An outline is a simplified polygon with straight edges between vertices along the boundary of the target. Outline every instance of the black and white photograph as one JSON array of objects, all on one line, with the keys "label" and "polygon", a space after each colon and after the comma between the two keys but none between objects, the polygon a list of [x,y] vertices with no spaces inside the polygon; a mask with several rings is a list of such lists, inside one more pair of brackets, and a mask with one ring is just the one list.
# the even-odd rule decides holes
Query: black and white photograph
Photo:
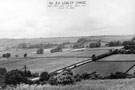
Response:
[{"label": "black and white photograph", "polygon": [[135,0],[0,0],[0,90],[135,90]]}]

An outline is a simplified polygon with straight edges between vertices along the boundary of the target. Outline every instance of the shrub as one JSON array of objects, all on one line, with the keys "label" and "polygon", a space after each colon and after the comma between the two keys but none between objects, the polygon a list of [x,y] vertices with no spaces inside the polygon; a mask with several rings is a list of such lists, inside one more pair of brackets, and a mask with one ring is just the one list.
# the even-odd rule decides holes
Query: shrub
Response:
[{"label": "shrub", "polygon": [[102,79],[102,78],[99,73],[98,75],[96,72],[88,73],[90,72],[85,72],[81,74],[81,78],[85,80],[88,79]]},{"label": "shrub", "polygon": [[74,76],[74,81],[77,82],[81,81],[82,80],[81,75],[77,74],[75,75]]},{"label": "shrub", "polygon": [[108,77],[108,79],[123,79],[128,77],[128,74],[121,72],[117,72],[113,74],[112,72]]},{"label": "shrub", "polygon": [[42,72],[40,76],[40,80],[43,81],[47,81],[49,79],[49,75],[48,72]]},{"label": "shrub", "polygon": [[62,85],[73,84],[74,82],[74,77],[72,75],[68,74],[64,75],[62,74],[58,76],[57,79],[58,84]]}]

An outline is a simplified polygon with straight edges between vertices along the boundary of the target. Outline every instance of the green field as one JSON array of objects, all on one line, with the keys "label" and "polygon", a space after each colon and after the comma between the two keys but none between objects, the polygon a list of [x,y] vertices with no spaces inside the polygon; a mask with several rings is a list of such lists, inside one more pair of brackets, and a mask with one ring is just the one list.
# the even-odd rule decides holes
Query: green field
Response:
[{"label": "green field", "polygon": [[[91,57],[92,54],[94,54],[98,55],[103,53],[108,52],[108,48],[107,50],[104,46],[104,48],[94,49],[86,49],[82,50],[74,49],[66,49],[62,52],[51,53],[50,54],[49,49],[46,49],[44,54],[40,55],[38,55],[34,52],[36,52],[36,49],[18,49],[17,51],[14,49],[9,51],[1,52],[1,54],[8,52],[10,52],[12,56],[9,58],[8,59],[4,58],[1,57],[0,60],[0,67],[5,67],[8,69],[6,70],[18,69],[22,69],[24,65],[27,65],[28,69],[32,71],[33,72],[39,72],[39,73],[44,71],[48,71],[49,72],[54,71],[58,69],[62,68],[75,63],[85,60]],[[25,53],[28,53],[28,57],[26,58],[23,57],[24,52]],[[14,55],[17,55],[15,54],[19,55],[19,57],[15,57]]]},{"label": "green field", "polygon": [[124,54],[120,54],[116,55],[113,55],[99,60],[102,61],[135,61],[135,54],[128,54],[122,55]]},{"label": "green field", "polygon": [[120,79],[122,80],[118,79],[120,80],[88,80],[80,82],[75,85],[59,86],[42,85],[30,85],[32,86],[26,85],[21,85],[19,86],[15,89],[12,90],[135,90],[135,79]]},{"label": "green field", "polygon": [[[99,55],[108,52],[109,49],[121,48],[119,47],[99,47],[101,48],[84,49],[86,48],[80,49],[64,49],[63,52],[50,53],[50,49],[45,49],[45,50],[44,54],[39,55],[35,53],[36,51],[36,49],[18,49],[17,51],[14,49],[13,49],[9,51],[1,52],[1,54],[3,53],[10,52],[12,56],[8,59],[0,57],[0,67],[5,67],[8,69],[6,70],[18,69],[22,69],[24,65],[27,65],[28,69],[32,71],[33,72],[40,72],[38,73],[45,71],[51,72],[67,66],[81,61],[85,60],[89,58],[94,54]],[[106,75],[112,73],[110,72],[121,71],[125,71],[134,64],[135,64],[135,61],[133,61],[135,58],[135,56],[133,55],[115,55],[102,59],[97,62],[90,62],[84,65],[78,67],[72,70],[76,73],[80,73],[87,71],[91,72],[95,71],[101,74]],[[26,58],[23,57],[24,52],[25,53],[28,53],[28,57]],[[19,57],[15,57],[16,54],[20,56]],[[132,61],[127,61],[130,60]],[[120,62],[121,61],[123,62]]]},{"label": "green field", "polygon": [[103,76],[106,76],[110,74],[110,73],[121,72],[126,72],[129,68],[135,64],[135,55],[129,55],[131,54],[127,55],[123,55],[119,54],[121,55],[113,55],[102,59],[97,61],[98,62],[90,62],[88,63],[73,69],[73,72],[77,74],[83,73],[87,71],[88,72],[93,72],[95,71]]}]

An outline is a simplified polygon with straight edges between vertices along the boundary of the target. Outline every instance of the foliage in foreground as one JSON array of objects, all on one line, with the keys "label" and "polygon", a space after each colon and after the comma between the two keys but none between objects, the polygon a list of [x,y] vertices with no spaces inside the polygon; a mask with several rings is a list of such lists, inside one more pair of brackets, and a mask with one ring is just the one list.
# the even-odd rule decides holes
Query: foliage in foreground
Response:
[{"label": "foliage in foreground", "polygon": [[49,82],[50,85],[63,85],[74,84],[74,76],[72,72],[73,71],[68,70],[65,70],[65,71],[58,75],[50,77]]},{"label": "foliage in foreground", "polygon": [[135,79],[122,79],[120,80],[87,80],[80,82],[75,85],[58,86],[42,85],[30,85],[32,86],[21,84],[23,85],[16,86],[18,87],[12,90],[135,90],[135,86],[134,82],[135,84]]}]

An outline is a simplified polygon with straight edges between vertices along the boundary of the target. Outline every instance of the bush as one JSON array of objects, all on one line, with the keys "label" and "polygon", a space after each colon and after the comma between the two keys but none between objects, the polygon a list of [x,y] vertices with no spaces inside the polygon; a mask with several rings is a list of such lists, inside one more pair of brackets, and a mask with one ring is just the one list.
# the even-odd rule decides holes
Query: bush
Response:
[{"label": "bush", "polygon": [[5,78],[5,83],[7,84],[11,84],[16,85],[21,83],[25,83],[25,82],[27,79],[24,74],[24,72],[16,69],[16,70],[9,71],[6,75]]},{"label": "bush", "polygon": [[74,81],[77,82],[81,81],[82,80],[81,75],[77,74],[75,75],[74,76]]},{"label": "bush", "polygon": [[85,72],[81,74],[81,78],[85,80],[88,79],[102,79],[102,78],[99,73],[98,75],[96,72],[88,73],[90,72]]},{"label": "bush", "polygon": [[40,80],[43,81],[47,81],[49,79],[49,75],[48,72],[42,72],[40,76]]},{"label": "bush", "polygon": [[39,48],[36,52],[38,54],[43,54],[44,53],[44,49],[43,48]]},{"label": "bush", "polygon": [[58,76],[57,79],[58,84],[62,85],[73,84],[74,82],[74,77],[72,75],[68,74],[64,75],[65,74],[62,74]]},{"label": "bush", "polygon": [[58,84],[57,81],[57,77],[55,76],[53,76],[49,78],[48,83],[51,85],[57,85]]}]

